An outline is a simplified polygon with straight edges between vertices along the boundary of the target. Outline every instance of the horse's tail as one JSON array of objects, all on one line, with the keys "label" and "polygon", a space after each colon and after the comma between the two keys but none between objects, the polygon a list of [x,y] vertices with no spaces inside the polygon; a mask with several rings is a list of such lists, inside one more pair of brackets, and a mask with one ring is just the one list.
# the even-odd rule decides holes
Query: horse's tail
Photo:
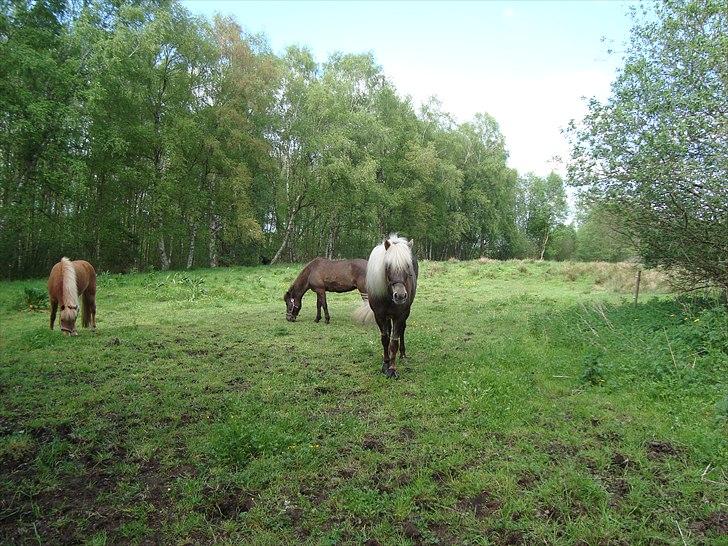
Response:
[{"label": "horse's tail", "polygon": [[362,293],[362,303],[359,308],[354,311],[352,316],[355,321],[361,324],[370,324],[374,322],[374,315],[373,311],[370,306],[368,300],[368,296],[366,293]]}]

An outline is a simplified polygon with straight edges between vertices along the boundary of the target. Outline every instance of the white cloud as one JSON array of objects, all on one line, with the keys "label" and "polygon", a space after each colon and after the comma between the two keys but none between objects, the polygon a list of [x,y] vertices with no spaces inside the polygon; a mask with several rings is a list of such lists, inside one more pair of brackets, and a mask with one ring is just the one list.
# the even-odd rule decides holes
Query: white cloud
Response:
[{"label": "white cloud", "polygon": [[440,99],[444,110],[455,115],[459,121],[468,121],[476,112],[488,112],[497,120],[505,137],[510,154],[509,164],[520,172],[532,171],[543,176],[553,169],[563,172],[563,168],[551,162],[554,155],[568,158],[568,145],[561,131],[571,119],[579,119],[585,114],[585,103],[582,97],[607,98],[612,75],[609,71],[589,70],[541,75],[514,76],[490,78],[485,74],[465,73],[454,68],[452,73],[431,73],[426,67],[385,65],[384,69],[402,94],[410,94],[417,105],[434,94]]}]

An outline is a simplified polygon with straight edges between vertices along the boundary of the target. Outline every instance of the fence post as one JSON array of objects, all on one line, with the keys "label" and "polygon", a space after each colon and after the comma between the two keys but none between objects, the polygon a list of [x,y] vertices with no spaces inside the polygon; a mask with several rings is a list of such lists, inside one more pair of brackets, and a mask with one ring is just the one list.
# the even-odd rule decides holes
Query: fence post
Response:
[{"label": "fence post", "polygon": [[641,278],[641,269],[638,269],[636,275],[635,293],[634,296],[634,306],[636,306],[638,302]]}]

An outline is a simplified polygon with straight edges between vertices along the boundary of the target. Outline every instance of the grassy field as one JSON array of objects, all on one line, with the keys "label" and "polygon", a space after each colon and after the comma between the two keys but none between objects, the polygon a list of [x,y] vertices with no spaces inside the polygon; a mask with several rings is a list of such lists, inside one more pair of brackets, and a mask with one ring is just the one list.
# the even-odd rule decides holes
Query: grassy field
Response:
[{"label": "grassy field", "polygon": [[648,274],[640,305],[629,304],[632,270],[625,265],[485,261],[422,263],[417,297],[408,323],[407,358],[399,367],[400,380],[388,380],[380,374],[381,348],[377,328],[355,325],[350,318],[359,298],[356,294],[330,295],[331,325],[314,324],[315,298],[307,294],[298,323],[286,323],[282,295],[299,270],[290,266],[99,276],[97,333],[82,329],[75,339],[48,330],[48,311],[28,310],[24,287],[44,287],[44,280],[0,284],[0,543],[73,543],[434,544],[728,544],[728,317],[709,300],[681,301],[659,293],[663,286],[658,274]]}]

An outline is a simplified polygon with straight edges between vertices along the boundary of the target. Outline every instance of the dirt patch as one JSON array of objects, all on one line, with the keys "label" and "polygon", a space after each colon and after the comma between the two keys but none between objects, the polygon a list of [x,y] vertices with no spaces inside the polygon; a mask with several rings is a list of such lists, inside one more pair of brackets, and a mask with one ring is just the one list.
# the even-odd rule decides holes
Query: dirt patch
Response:
[{"label": "dirt patch", "polygon": [[402,531],[405,537],[409,538],[416,545],[422,544],[423,537],[422,533],[415,523],[411,520],[407,520],[402,526]]},{"label": "dirt patch", "polygon": [[493,543],[499,545],[516,545],[527,544],[523,532],[516,529],[511,529],[500,527],[499,528],[493,529],[491,538]]},{"label": "dirt patch", "polygon": [[534,473],[530,471],[526,471],[520,474],[517,480],[517,484],[523,489],[530,489],[540,480],[539,476]]},{"label": "dirt patch", "polygon": [[182,478],[195,477],[198,473],[197,468],[190,464],[183,464],[176,467],[169,471],[169,477],[173,479]]},{"label": "dirt patch", "polygon": [[[99,502],[99,498],[106,497],[116,489],[118,480],[105,471],[104,465],[97,464],[90,466],[90,458],[86,455],[81,459],[87,464],[79,475],[67,476],[59,476],[59,484],[41,491],[29,497],[13,497],[8,503],[0,501],[0,542],[13,543],[34,543],[39,535],[45,543],[69,544],[82,542],[83,537],[98,532],[103,532],[112,537],[120,525],[125,521],[125,517],[113,508]],[[62,427],[59,432],[56,428],[34,429],[38,438],[55,438],[70,435],[70,428]]]},{"label": "dirt patch", "polygon": [[362,443],[362,447],[366,450],[381,452],[384,448],[384,444],[380,439],[373,436],[368,435],[364,437]]},{"label": "dirt patch", "polygon": [[611,466],[616,467],[623,469],[632,468],[637,467],[636,462],[630,459],[624,455],[618,452],[614,452],[612,456],[611,461]]},{"label": "dirt patch", "polygon": [[301,495],[308,499],[311,504],[317,506],[323,503],[328,497],[327,488],[325,484],[315,483],[305,484],[300,486],[299,491]]},{"label": "dirt patch", "polygon": [[381,546],[381,543],[375,539],[366,539],[368,540],[364,541],[363,546]]},{"label": "dirt patch", "polygon": [[189,356],[193,357],[200,356],[207,356],[210,352],[206,349],[200,348],[198,349],[184,349],[183,352]]},{"label": "dirt patch", "polygon": [[559,460],[565,457],[573,457],[578,451],[575,447],[571,446],[565,445],[559,442],[551,442],[546,448],[546,452],[551,456],[552,460],[555,459]]},{"label": "dirt patch", "polygon": [[680,455],[681,451],[670,443],[665,441],[651,441],[646,445],[647,455],[649,459],[656,460],[661,460],[667,457],[675,457]]},{"label": "dirt patch", "polygon": [[337,473],[338,476],[345,479],[349,479],[353,477],[356,473],[356,468],[346,467],[344,468],[339,470]]},{"label": "dirt patch", "polygon": [[548,520],[553,520],[563,522],[564,518],[560,511],[556,507],[550,506],[543,506],[536,511],[537,516],[543,519]]},{"label": "dirt patch", "polygon": [[441,523],[430,523],[427,527],[430,532],[436,539],[436,543],[442,546],[453,546],[461,543],[458,539],[454,537],[448,525]]},{"label": "dirt patch", "polygon": [[54,440],[69,441],[72,443],[77,443],[78,438],[73,435],[72,428],[67,424],[60,424],[53,426],[44,426],[32,429],[30,431],[31,436],[40,443],[48,443]]},{"label": "dirt patch", "polygon": [[248,390],[250,387],[250,383],[246,380],[242,378],[232,378],[227,380],[226,384],[234,389],[244,390]]},{"label": "dirt patch", "polygon": [[629,493],[631,489],[629,484],[626,480],[619,478],[621,479],[616,479],[607,483],[606,487],[612,497],[610,501],[610,506],[614,507],[618,506],[621,502]]},{"label": "dirt patch", "polygon": [[371,479],[371,484],[378,492],[383,493],[389,493],[394,490],[394,486],[388,478],[384,476],[379,474],[374,474]]},{"label": "dirt patch", "polygon": [[458,507],[462,510],[474,513],[475,517],[479,519],[487,517],[500,509],[502,505],[502,502],[494,498],[492,494],[487,490],[483,490],[478,494],[471,498],[462,500],[458,503]]},{"label": "dirt patch", "polygon": [[409,427],[406,426],[401,428],[398,435],[399,439],[408,442],[414,439],[415,437],[415,432]]},{"label": "dirt patch", "polygon": [[208,506],[205,514],[208,520],[213,523],[228,520],[233,520],[237,518],[239,514],[248,512],[255,506],[255,495],[251,492],[236,486],[233,486],[216,491],[206,487],[205,497],[212,500]]},{"label": "dirt patch", "polygon": [[333,392],[333,390],[331,387],[323,385],[319,385],[321,386],[316,386],[313,390],[314,394],[317,396],[322,395],[329,394]]},{"label": "dirt patch", "polygon": [[690,527],[693,531],[701,535],[713,534],[719,536],[728,536],[728,511],[721,510],[712,513],[708,516],[691,524]]},{"label": "dirt patch", "polygon": [[524,533],[520,531],[516,530],[509,530],[503,534],[502,539],[502,544],[507,545],[519,545],[526,544]]}]

